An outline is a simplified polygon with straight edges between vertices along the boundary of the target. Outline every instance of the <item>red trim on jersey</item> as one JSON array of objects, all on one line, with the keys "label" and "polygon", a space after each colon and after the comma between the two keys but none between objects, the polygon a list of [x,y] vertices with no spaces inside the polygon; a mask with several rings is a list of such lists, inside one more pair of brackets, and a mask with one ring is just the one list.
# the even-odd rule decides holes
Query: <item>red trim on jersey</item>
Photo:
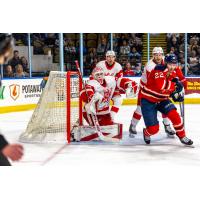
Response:
[{"label": "red trim on jersey", "polygon": [[134,118],[138,120],[140,120],[142,115],[141,115],[136,112],[134,112],[133,117]]},{"label": "red trim on jersey", "polygon": [[115,63],[115,62],[111,65],[108,64],[106,60],[105,62],[106,67],[109,71],[110,70],[114,67]]},{"label": "red trim on jersey", "polygon": [[112,106],[111,108],[111,112],[112,111],[116,113],[120,110],[119,109],[118,107]]},{"label": "red trim on jersey", "polygon": [[117,74],[116,72],[115,78],[118,78],[116,79],[123,77],[123,71],[121,69]]},{"label": "red trim on jersey", "polygon": [[152,95],[156,96],[154,97],[162,98],[169,97],[169,94],[157,93],[157,92],[147,88],[145,85],[142,89],[145,93]]},{"label": "red trim on jersey", "polygon": [[156,102],[154,103],[158,102],[168,99],[168,97],[160,97],[160,98],[155,96],[154,94],[152,95],[148,93],[143,92],[143,89],[141,92],[141,98],[143,98],[147,99],[152,102]]}]

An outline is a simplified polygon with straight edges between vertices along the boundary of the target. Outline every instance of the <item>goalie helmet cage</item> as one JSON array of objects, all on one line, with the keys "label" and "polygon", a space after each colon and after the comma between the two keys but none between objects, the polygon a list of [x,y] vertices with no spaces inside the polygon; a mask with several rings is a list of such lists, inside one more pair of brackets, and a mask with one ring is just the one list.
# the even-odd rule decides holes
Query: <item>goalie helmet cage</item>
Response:
[{"label": "goalie helmet cage", "polygon": [[82,88],[82,82],[78,72],[74,72],[70,71],[66,72],[61,72],[51,71],[46,85],[43,91],[39,101],[37,105],[29,122],[25,132],[20,135],[19,141],[23,142],[36,143],[61,142],[66,142],[70,143],[71,135],[71,131],[74,125],[82,125],[82,103],[80,99],[80,92]]}]

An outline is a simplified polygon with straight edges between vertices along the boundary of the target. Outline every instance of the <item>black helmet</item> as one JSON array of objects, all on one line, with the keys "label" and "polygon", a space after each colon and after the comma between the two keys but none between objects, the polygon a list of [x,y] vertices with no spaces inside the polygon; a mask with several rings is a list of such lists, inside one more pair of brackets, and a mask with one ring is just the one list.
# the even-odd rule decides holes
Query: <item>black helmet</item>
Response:
[{"label": "black helmet", "polygon": [[172,63],[176,64],[177,62],[177,58],[175,54],[167,54],[165,57],[165,62],[168,63]]}]

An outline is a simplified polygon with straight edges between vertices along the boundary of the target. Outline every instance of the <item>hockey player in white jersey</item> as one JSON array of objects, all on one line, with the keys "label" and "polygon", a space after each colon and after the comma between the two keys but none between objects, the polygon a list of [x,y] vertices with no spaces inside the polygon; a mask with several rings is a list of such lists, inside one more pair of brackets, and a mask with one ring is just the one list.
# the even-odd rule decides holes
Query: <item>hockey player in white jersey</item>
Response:
[{"label": "hockey player in white jersey", "polygon": [[[115,61],[116,57],[115,52],[113,51],[107,51],[106,56],[106,60],[101,61],[95,66],[102,68],[105,74],[105,76],[112,76],[116,78],[116,81],[119,78],[123,77],[123,72],[122,67],[119,63]],[[111,116],[114,121],[114,119],[116,114],[117,114],[122,103],[121,94],[119,93],[123,93],[123,92],[119,90],[115,90],[115,93],[114,91],[112,99],[113,103],[113,106],[111,108]]]},{"label": "hockey player in white jersey", "polygon": [[85,126],[79,127],[78,133],[80,133],[77,138],[77,130],[74,134],[75,140],[84,141],[96,138],[95,132],[93,119],[92,115],[96,116],[99,124],[107,134],[112,134],[114,138],[118,136],[123,133],[121,127],[119,130],[119,124],[114,123],[111,116],[110,107],[110,101],[116,89],[123,90],[126,94],[127,97],[132,97],[136,95],[137,87],[136,82],[131,80],[127,78],[119,78],[116,80],[114,76],[105,76],[104,70],[100,67],[95,67],[92,73],[93,79],[88,81],[85,87],[80,94],[81,99],[85,104],[83,110],[83,116],[89,126]]},{"label": "hockey player in white jersey", "polygon": [[[144,71],[141,77],[140,84],[140,88],[142,88],[147,82],[147,78],[150,73],[155,67],[158,64],[164,65],[164,56],[163,49],[160,47],[154,47],[153,51],[152,52],[153,57],[145,66]],[[138,123],[142,116],[140,103],[141,97],[140,90],[138,94],[137,107],[135,111],[134,111],[129,129],[130,137],[134,137],[135,134],[137,134],[136,127]],[[170,126],[170,122],[168,118],[164,115],[162,115],[163,119],[163,123],[165,128],[165,131],[169,137],[173,137],[173,136],[175,133]]]}]

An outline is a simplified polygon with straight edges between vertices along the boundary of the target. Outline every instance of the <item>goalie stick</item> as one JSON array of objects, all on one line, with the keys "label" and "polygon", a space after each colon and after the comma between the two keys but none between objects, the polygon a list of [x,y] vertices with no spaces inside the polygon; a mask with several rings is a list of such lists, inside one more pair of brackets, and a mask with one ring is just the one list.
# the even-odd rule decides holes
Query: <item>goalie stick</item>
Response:
[{"label": "goalie stick", "polygon": [[[103,141],[114,142],[119,142],[120,139],[107,137],[103,135],[103,132],[102,134],[101,129],[96,115],[92,114],[91,113],[93,123],[94,123],[95,128],[97,132],[99,139]],[[83,82],[83,78],[80,68],[78,61],[77,60],[75,61],[76,67],[77,68],[80,78],[81,78],[84,90],[86,91],[87,99],[89,99],[88,96],[84,81]]]}]

